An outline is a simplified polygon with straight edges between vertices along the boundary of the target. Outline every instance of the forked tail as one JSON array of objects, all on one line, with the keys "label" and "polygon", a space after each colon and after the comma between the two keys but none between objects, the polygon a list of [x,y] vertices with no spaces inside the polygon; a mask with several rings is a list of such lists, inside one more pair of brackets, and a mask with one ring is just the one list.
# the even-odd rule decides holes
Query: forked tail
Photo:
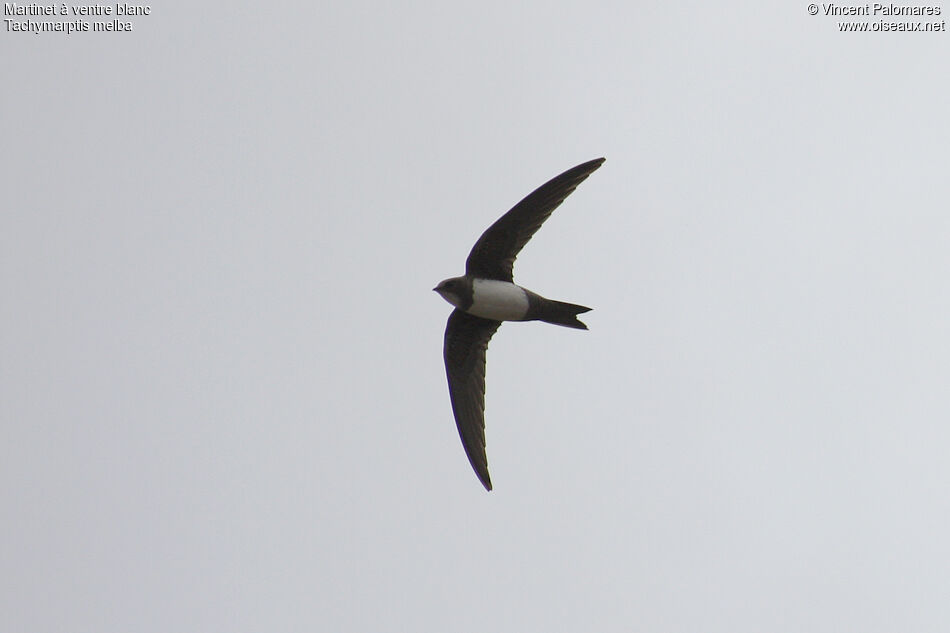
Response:
[{"label": "forked tail", "polygon": [[577,319],[577,315],[588,312],[591,308],[580,305],[552,300],[548,299],[543,311],[539,319],[546,322],[571,328],[587,330],[588,328],[584,323]]}]

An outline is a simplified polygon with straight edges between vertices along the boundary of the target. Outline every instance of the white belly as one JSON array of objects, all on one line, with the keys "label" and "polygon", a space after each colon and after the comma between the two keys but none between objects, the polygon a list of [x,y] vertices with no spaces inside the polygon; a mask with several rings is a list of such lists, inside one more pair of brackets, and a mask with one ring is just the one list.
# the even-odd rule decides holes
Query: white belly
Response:
[{"label": "white belly", "polygon": [[513,283],[495,280],[480,280],[476,279],[473,283],[473,303],[467,311],[471,314],[479,317],[496,320],[521,320],[527,312],[529,306],[528,299],[523,289]]}]

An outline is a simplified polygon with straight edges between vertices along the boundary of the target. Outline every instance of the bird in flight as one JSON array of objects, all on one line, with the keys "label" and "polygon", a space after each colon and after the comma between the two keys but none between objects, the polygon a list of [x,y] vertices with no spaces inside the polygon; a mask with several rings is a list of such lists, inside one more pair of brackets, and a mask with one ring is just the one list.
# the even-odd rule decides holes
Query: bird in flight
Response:
[{"label": "bird in flight", "polygon": [[433,289],[456,308],[448,319],[445,332],[443,352],[452,408],[463,447],[476,474],[487,491],[492,489],[488,468],[484,427],[485,365],[488,342],[503,321],[541,321],[567,327],[586,330],[587,326],[577,319],[577,315],[591,311],[589,307],[547,299],[513,283],[513,263],[518,254],[553,211],[592,173],[606,160],[598,158],[569,169],[541,186],[518,203],[487,229],[474,245],[466,261],[465,275],[444,280]]}]

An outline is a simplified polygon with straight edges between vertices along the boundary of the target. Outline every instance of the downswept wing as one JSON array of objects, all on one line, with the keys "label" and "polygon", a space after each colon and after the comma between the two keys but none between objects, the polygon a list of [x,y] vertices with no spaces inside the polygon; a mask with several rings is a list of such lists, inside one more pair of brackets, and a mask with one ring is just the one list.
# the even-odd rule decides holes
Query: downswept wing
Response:
[{"label": "downswept wing", "polygon": [[479,479],[487,490],[492,489],[488,468],[484,428],[484,408],[486,353],[488,342],[502,322],[475,317],[456,308],[449,317],[445,332],[443,353],[453,411],[461,441],[469,460]]},{"label": "downswept wing", "polygon": [[556,208],[592,173],[606,160],[599,158],[584,163],[566,171],[542,185],[518,203],[484,232],[472,249],[466,262],[466,275],[478,277],[513,282],[513,264],[519,252]]}]

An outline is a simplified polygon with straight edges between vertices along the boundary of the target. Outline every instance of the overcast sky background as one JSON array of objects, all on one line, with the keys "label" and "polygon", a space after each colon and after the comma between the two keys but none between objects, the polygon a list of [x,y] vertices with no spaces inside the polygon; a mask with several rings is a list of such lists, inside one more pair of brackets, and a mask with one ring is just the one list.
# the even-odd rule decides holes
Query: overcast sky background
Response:
[{"label": "overcast sky background", "polygon": [[[949,34],[839,33],[834,18],[808,15],[806,2],[564,3],[168,3],[135,20],[132,33],[31,34],[0,31],[3,195],[0,252],[0,629],[35,633],[349,631],[946,632],[950,627],[950,150]],[[608,161],[560,207],[518,258],[515,280],[547,296],[591,306],[588,333],[539,324],[505,324],[490,343],[486,439],[495,492],[484,491],[467,462],[453,422],[441,358],[442,334],[451,307],[429,289],[457,273],[481,231],[531,190],[566,169],[601,155]]]}]

